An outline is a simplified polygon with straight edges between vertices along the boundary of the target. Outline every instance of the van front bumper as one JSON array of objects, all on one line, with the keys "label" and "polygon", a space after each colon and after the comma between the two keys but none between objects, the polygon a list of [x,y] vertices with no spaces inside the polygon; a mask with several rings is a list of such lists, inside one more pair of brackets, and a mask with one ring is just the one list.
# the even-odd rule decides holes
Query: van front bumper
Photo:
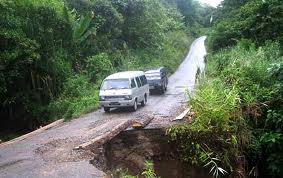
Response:
[{"label": "van front bumper", "polygon": [[110,101],[100,101],[100,106],[103,107],[111,107],[115,108],[120,107],[127,107],[134,106],[134,104],[135,100],[133,99],[131,100],[126,100]]}]

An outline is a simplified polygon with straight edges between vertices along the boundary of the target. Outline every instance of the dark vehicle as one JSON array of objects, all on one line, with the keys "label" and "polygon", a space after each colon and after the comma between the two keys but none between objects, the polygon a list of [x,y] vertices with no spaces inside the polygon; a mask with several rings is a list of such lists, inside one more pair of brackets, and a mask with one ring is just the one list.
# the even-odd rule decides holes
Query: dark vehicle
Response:
[{"label": "dark vehicle", "polygon": [[162,67],[159,67],[161,68],[149,70],[145,72],[145,75],[148,81],[149,85],[150,92],[151,91],[155,90],[157,91],[161,91],[159,92],[164,93],[167,89],[168,81],[167,72],[166,68]]}]

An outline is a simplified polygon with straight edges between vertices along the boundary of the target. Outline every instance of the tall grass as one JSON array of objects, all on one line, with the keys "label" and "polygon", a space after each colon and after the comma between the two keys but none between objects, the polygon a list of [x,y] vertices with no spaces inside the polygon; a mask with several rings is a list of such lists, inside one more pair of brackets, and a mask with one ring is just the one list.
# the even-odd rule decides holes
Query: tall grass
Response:
[{"label": "tall grass", "polygon": [[195,117],[191,127],[193,130],[200,131],[206,131],[215,129],[219,129],[222,131],[231,130],[231,127],[233,127],[232,122],[237,122],[237,120],[242,118],[238,115],[239,109],[240,100],[238,92],[236,87],[229,88],[223,85],[222,80],[212,80],[202,79],[200,84],[194,95],[190,95],[189,105],[193,107],[193,111],[195,112]]},{"label": "tall grass", "polygon": [[[283,60],[278,43],[268,43],[264,46],[257,48],[252,44],[246,41],[242,41],[235,47],[223,50],[213,55],[209,56],[206,71],[206,75],[200,79],[200,83],[194,94],[190,96],[189,104],[192,108],[194,113],[194,119],[191,125],[179,126],[171,128],[169,132],[173,140],[179,142],[179,149],[184,160],[199,165],[212,165],[211,170],[215,170],[215,166],[223,168],[232,175],[241,176],[248,176],[244,173],[250,172],[245,165],[248,160],[249,168],[266,165],[267,162],[267,168],[262,166],[262,175],[278,175],[282,170],[278,161],[272,163],[274,152],[278,155],[282,155],[283,148],[277,145],[283,143],[283,134],[280,134],[283,128],[276,123],[283,121],[277,117],[282,117],[282,80],[283,76],[282,67]],[[283,160],[283,156],[279,156],[278,159]],[[214,160],[217,165],[210,162]]]},{"label": "tall grass", "polygon": [[50,118],[56,118],[54,119],[61,118],[70,119],[91,111],[97,108],[98,106],[98,92],[97,87],[90,83],[89,82],[89,78],[86,77],[82,75],[75,75],[75,76],[68,78],[63,87],[63,91],[59,98],[56,100],[50,103],[48,109],[49,110],[51,114]]}]

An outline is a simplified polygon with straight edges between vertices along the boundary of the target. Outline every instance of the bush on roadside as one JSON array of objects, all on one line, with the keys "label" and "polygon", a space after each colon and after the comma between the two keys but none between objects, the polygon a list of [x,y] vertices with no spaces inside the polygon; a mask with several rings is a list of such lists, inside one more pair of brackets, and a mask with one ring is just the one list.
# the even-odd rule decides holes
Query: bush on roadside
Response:
[{"label": "bush on roadside", "polygon": [[227,170],[229,172],[235,171],[234,165],[239,162],[240,158],[243,154],[240,149],[241,146],[249,141],[248,132],[241,114],[240,101],[237,89],[234,87],[230,88],[225,86],[219,79],[211,80],[207,80],[207,78],[203,78],[197,89],[193,95],[190,95],[189,104],[193,109],[195,116],[191,125],[180,126],[176,126],[169,129],[169,135],[171,136],[172,140],[177,142],[179,151],[180,151],[182,159],[194,165],[207,167],[215,175],[225,174]]},{"label": "bush on roadside", "polygon": [[[244,176],[246,172],[258,173],[252,171],[260,170],[260,174],[264,176],[275,176],[282,175],[283,150],[282,117],[283,86],[282,83],[283,76],[282,65],[283,59],[278,43],[268,43],[264,46],[258,48],[246,41],[238,43],[235,47],[223,50],[209,57],[206,72],[206,76],[202,78],[200,84],[190,99],[189,103],[195,113],[195,117],[191,125],[171,128],[169,132],[171,136],[178,144],[184,160],[200,165],[213,166],[223,168],[231,174]],[[248,170],[245,169],[246,161],[248,164]]]},{"label": "bush on roadside", "polygon": [[75,76],[68,78],[66,82],[65,83],[64,82],[62,95],[56,100],[50,103],[48,108],[51,114],[51,119],[55,119],[62,118],[68,119],[73,118],[80,115],[88,112],[98,107],[98,91],[97,87],[90,83],[88,78],[82,75],[75,75]]},{"label": "bush on roadside", "polygon": [[114,69],[108,54],[104,53],[101,53],[96,55],[88,57],[86,60],[85,69],[85,73],[91,80],[94,83],[104,79],[104,77],[105,77],[114,71]]}]

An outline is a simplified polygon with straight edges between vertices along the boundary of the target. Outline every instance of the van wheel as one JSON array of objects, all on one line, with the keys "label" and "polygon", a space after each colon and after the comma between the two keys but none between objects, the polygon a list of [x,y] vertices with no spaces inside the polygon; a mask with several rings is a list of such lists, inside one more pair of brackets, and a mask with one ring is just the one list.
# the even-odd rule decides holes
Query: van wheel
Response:
[{"label": "van wheel", "polygon": [[147,95],[145,93],[143,101],[141,102],[141,106],[145,106],[147,102]]},{"label": "van wheel", "polygon": [[104,111],[107,113],[109,113],[110,112],[110,108],[108,107],[104,107]]},{"label": "van wheel", "polygon": [[136,111],[138,107],[137,104],[137,99],[136,99],[133,106],[132,107],[132,111]]}]

